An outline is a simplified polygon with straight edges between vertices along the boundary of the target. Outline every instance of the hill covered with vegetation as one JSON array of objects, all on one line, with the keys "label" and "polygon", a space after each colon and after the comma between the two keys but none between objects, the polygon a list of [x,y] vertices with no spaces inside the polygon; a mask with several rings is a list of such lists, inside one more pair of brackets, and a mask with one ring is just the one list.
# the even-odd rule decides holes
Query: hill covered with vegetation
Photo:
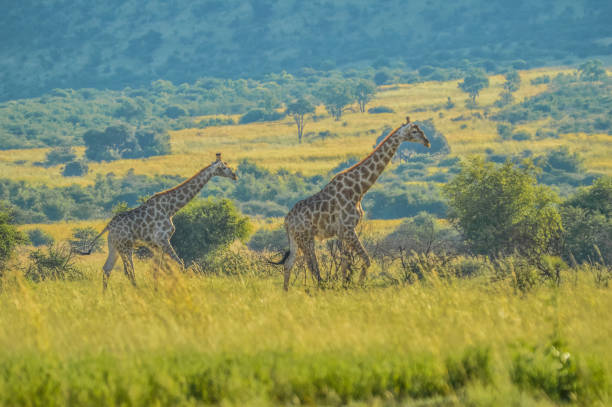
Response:
[{"label": "hill covered with vegetation", "polygon": [[201,77],[252,78],[284,70],[293,74],[308,75],[310,71],[372,66],[380,72],[396,66],[426,72],[435,67],[464,67],[467,59],[493,73],[501,66],[514,64],[516,68],[565,63],[581,58],[611,55],[612,7],[609,2],[599,0],[519,2],[472,0],[451,3],[441,0],[386,1],[382,2],[320,0],[311,2],[270,0],[128,1],[113,0],[96,4],[83,0],[72,1],[50,0],[44,2],[28,0],[5,5],[0,16],[0,100],[36,96],[55,88],[110,88],[139,87],[158,79],[170,80],[175,83],[192,82]]}]

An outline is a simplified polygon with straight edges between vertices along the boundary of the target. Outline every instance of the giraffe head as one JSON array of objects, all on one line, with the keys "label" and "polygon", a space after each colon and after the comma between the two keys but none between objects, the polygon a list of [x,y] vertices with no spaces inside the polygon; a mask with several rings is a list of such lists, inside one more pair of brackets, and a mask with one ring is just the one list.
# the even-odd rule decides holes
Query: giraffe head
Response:
[{"label": "giraffe head", "polygon": [[221,153],[216,153],[216,161],[212,163],[211,167],[213,168],[213,176],[217,176],[226,177],[236,181],[238,178],[235,173],[228,165],[228,164],[221,160]]},{"label": "giraffe head", "polygon": [[422,130],[415,124],[410,122],[409,116],[406,119],[406,123],[399,127],[398,132],[400,136],[402,141],[407,141],[420,143],[429,149],[430,143]]}]

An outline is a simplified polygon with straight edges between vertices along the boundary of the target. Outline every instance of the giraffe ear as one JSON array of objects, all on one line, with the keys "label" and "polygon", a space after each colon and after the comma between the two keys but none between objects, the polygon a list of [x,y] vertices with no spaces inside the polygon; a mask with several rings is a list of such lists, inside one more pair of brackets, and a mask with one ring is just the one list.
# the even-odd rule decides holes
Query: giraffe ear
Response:
[{"label": "giraffe ear", "polygon": [[221,153],[216,153],[216,161],[221,161]]}]

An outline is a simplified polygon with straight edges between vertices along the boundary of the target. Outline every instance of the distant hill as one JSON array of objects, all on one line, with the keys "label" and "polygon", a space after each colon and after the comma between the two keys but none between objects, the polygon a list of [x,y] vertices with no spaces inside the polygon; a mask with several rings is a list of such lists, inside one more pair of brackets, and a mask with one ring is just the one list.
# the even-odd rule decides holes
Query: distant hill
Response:
[{"label": "distant hill", "polygon": [[202,76],[233,77],[257,77],[265,73],[285,71],[308,74],[306,68],[321,70],[370,65],[382,71],[388,66],[416,69],[432,66],[461,66],[468,59],[494,72],[498,64],[514,64],[517,68],[570,61],[575,58],[612,55],[612,2],[605,0],[540,0],[536,2],[497,0],[471,0],[456,2],[441,0],[414,1],[296,0],[109,0],[102,2],[83,0],[23,0],[4,4],[0,19],[0,100],[35,96],[54,88],[119,88],[144,85],[161,78],[177,83],[190,82]]}]

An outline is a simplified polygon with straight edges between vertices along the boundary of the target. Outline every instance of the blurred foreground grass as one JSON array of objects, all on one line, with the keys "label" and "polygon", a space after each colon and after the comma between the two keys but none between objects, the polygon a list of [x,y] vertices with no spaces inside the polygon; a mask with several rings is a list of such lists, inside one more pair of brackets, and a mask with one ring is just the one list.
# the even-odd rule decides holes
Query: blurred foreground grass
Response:
[{"label": "blurred foreground grass", "polygon": [[612,323],[608,315],[612,307],[610,288],[598,288],[590,274],[568,272],[561,287],[544,286],[520,295],[507,280],[492,281],[490,277],[442,280],[433,275],[412,285],[384,285],[375,268],[366,287],[316,289],[296,283],[287,294],[281,290],[281,275],[250,272],[231,277],[197,275],[190,272],[162,274],[156,283],[151,277],[154,262],[136,264],[139,287],[134,290],[116,268],[108,291],[102,294],[99,270],[102,259],[97,256],[82,265],[86,278],[79,281],[47,281],[38,285],[25,280],[18,272],[9,272],[0,282],[0,405],[184,405],[229,404],[233,405],[322,404],[410,405],[410,400],[431,400],[433,405],[552,405],[572,400],[584,405],[606,405],[610,388]]}]

